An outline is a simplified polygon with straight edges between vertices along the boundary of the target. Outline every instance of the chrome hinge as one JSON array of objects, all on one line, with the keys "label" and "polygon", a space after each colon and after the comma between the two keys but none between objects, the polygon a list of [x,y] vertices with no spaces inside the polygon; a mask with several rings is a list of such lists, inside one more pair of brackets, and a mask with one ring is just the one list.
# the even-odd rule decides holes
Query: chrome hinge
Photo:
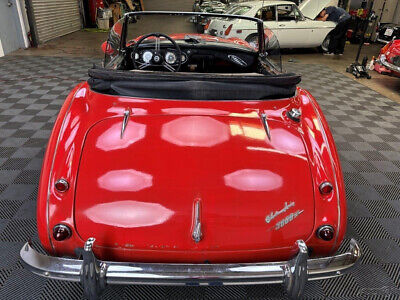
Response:
[{"label": "chrome hinge", "polygon": [[261,120],[263,124],[264,128],[269,140],[271,141],[271,137],[270,130],[266,114],[264,113],[262,113],[261,116]]},{"label": "chrome hinge", "polygon": [[128,123],[131,112],[130,109],[127,109],[126,111],[125,109],[123,121],[122,125],[120,138],[122,139]]}]

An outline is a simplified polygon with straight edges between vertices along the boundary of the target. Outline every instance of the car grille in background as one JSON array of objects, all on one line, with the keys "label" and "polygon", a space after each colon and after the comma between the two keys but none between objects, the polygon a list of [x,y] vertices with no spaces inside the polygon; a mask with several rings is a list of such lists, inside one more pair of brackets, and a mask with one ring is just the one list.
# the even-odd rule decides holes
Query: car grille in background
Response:
[{"label": "car grille in background", "polygon": [[217,30],[213,29],[211,29],[209,33],[210,35],[215,36],[217,35]]},{"label": "car grille in background", "polygon": [[392,61],[394,65],[398,66],[399,68],[400,66],[400,56],[396,56],[392,59],[394,60]]}]

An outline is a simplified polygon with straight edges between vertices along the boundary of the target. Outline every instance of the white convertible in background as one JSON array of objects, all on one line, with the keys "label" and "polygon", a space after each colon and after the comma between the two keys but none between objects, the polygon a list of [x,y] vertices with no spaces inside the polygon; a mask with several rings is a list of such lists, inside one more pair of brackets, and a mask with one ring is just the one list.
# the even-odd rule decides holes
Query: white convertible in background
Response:
[{"label": "white convertible in background", "polygon": [[[306,0],[298,7],[295,3],[288,1],[280,1],[267,0],[259,1],[245,2],[234,6],[229,9],[226,14],[240,15],[244,16],[255,17],[263,20],[266,27],[274,32],[278,39],[281,48],[308,48],[321,46],[326,52],[329,42],[329,33],[335,28],[336,23],[329,21],[326,22],[315,20],[323,8],[332,5],[337,5],[338,0]],[[226,19],[215,19],[205,25],[205,33],[224,38],[239,38],[251,43],[257,44],[257,31],[252,22],[244,20],[240,20],[233,22]]]}]

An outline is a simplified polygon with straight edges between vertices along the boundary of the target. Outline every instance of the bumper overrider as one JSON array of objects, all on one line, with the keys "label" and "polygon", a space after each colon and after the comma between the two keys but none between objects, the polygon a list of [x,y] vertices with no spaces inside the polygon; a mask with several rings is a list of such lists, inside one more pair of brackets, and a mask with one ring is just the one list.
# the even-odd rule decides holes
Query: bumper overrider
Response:
[{"label": "bumper overrider", "polygon": [[309,259],[307,245],[301,240],[297,240],[298,253],[292,260],[276,262],[246,263],[213,264],[145,263],[102,261],[97,259],[92,250],[95,239],[89,237],[83,248],[77,249],[78,259],[63,258],[44,255],[34,250],[29,242],[24,245],[20,252],[20,256],[25,267],[37,275],[53,279],[80,282],[83,287],[85,295],[90,299],[97,299],[107,284],[135,284],[158,285],[239,285],[262,284],[284,284],[288,296],[293,299],[297,299],[302,296],[306,282],[310,280],[320,280],[339,276],[343,274],[356,264],[361,255],[360,249],[354,238],[350,242],[350,248],[348,252],[334,256]]},{"label": "bumper overrider", "polygon": [[395,65],[387,61],[385,56],[383,55],[381,55],[377,60],[378,64],[379,64],[383,66],[392,71],[400,73],[400,66]]}]

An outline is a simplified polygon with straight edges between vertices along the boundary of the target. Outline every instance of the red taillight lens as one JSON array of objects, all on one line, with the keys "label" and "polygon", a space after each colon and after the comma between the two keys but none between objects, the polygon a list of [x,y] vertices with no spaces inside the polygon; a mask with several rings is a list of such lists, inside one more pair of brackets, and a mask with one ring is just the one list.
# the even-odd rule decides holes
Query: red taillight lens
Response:
[{"label": "red taillight lens", "polygon": [[56,181],[55,186],[56,190],[60,192],[64,192],[68,190],[69,186],[68,182],[64,179],[60,179]]},{"label": "red taillight lens", "polygon": [[56,241],[62,241],[69,238],[72,234],[71,230],[68,226],[61,224],[57,224],[59,225],[54,226],[53,231],[53,236]]},{"label": "red taillight lens", "polygon": [[231,24],[225,31],[225,35],[229,35],[230,32],[233,26],[233,24]]},{"label": "red taillight lens", "polygon": [[321,240],[329,241],[333,239],[334,237],[334,230],[332,226],[328,225],[323,225],[318,228],[316,233],[318,238],[323,239]]},{"label": "red taillight lens", "polygon": [[333,187],[331,183],[329,182],[323,182],[319,187],[320,192],[322,195],[326,195],[330,194],[333,190]]},{"label": "red taillight lens", "polygon": [[208,20],[208,21],[204,27],[204,30],[207,30],[208,29],[211,22],[211,20]]}]

